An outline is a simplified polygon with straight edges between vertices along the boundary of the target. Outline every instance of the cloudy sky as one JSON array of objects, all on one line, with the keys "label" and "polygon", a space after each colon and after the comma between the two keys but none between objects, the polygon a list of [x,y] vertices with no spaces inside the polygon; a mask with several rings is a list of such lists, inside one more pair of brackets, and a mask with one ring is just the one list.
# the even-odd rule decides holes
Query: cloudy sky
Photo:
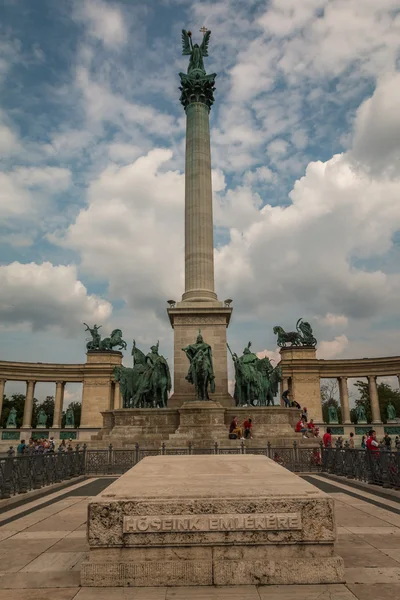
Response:
[{"label": "cloudy sky", "polygon": [[181,0],[63,0],[3,0],[0,19],[0,210],[1,227],[0,300],[1,360],[84,362],[84,321],[102,323],[105,334],[119,326],[130,345],[133,336],[145,350],[159,338],[162,352],[172,360],[172,333],[166,314],[166,299],[179,299],[183,291],[184,138],[185,114],[179,103],[179,72],[187,69],[187,57],[181,57],[180,30],[189,27],[197,37],[203,24],[212,30],[207,71],[218,73],[216,99],[210,115],[214,195],[216,287],[220,299],[233,298],[234,313],[228,336],[231,347],[239,352],[250,339],[256,351],[275,352],[274,324],[291,330],[300,316],[311,322],[319,342],[318,355],[323,358],[399,355],[400,316],[400,74],[399,70],[400,0],[228,0],[208,2]]}]

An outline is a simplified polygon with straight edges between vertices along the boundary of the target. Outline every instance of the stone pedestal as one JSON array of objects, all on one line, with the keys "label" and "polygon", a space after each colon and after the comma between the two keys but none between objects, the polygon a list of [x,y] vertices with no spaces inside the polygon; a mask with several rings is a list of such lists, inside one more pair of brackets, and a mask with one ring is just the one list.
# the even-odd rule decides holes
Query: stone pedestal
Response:
[{"label": "stone pedestal", "polygon": [[168,408],[176,408],[182,406],[184,402],[195,399],[195,387],[185,379],[189,369],[190,363],[182,349],[188,345],[195,343],[200,328],[205,342],[209,344],[212,349],[215,380],[215,393],[210,395],[210,399],[228,407],[234,406],[234,400],[228,391],[228,378],[226,332],[231,317],[232,309],[224,306],[221,302],[186,302],[179,302],[175,308],[168,309],[168,313],[174,332],[174,393],[168,401]]},{"label": "stone pedestal", "polygon": [[112,409],[114,405],[113,391],[114,387],[112,384],[114,380],[113,371],[114,367],[122,364],[122,353],[118,351],[87,351],[87,361],[84,367],[84,375],[82,395],[82,410],[80,427],[101,427],[103,422],[102,412]]},{"label": "stone pedestal", "polygon": [[319,371],[318,362],[316,358],[316,349],[311,347],[285,347],[280,349],[281,359],[280,365],[282,369],[283,377],[289,381],[290,400],[295,399],[302,407],[307,407],[308,411],[308,416],[316,422],[322,421],[322,412]]},{"label": "stone pedestal", "polygon": [[330,584],[344,582],[343,560],[333,552],[336,537],[333,500],[313,486],[266,457],[245,455],[220,456],[167,456],[147,457],[112,484],[89,504],[87,533],[90,551],[87,561],[82,564],[81,581],[82,586],[109,587],[228,585]]},{"label": "stone pedestal", "polygon": [[170,435],[167,445],[176,444],[186,446],[188,442],[193,442],[195,446],[206,445],[212,447],[214,441],[228,440],[228,430],[225,423],[225,409],[219,403],[210,401],[188,401],[178,409],[179,415],[179,426],[176,432]]},{"label": "stone pedestal", "polygon": [[151,446],[155,444],[159,448],[162,442],[168,439],[169,435],[175,433],[179,424],[179,415],[176,409],[122,409],[103,412],[103,429],[91,439],[106,441],[116,447],[129,445],[133,445],[137,442],[144,446]]}]

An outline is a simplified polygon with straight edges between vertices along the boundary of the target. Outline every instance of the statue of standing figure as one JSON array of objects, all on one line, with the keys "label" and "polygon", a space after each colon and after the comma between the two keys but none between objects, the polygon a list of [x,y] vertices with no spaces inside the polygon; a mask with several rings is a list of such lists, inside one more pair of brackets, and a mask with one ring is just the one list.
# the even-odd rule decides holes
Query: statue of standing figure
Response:
[{"label": "statue of standing figure", "polygon": [[391,402],[389,402],[387,406],[387,417],[388,421],[392,421],[397,419],[396,411],[395,408]]},{"label": "statue of standing figure", "polygon": [[328,423],[331,424],[337,424],[339,423],[337,411],[335,406],[331,405],[329,405],[328,408]]},{"label": "statue of standing figure", "polygon": [[364,405],[360,404],[361,405],[358,405],[356,409],[357,421],[358,424],[365,423],[367,423],[367,419]]},{"label": "statue of standing figure", "polygon": [[17,412],[14,406],[10,410],[7,420],[6,424],[6,428],[16,428],[17,426],[16,420],[17,416]]},{"label": "statue of standing figure", "polygon": [[66,412],[66,416],[65,425],[66,428],[73,428],[75,427],[75,423],[74,412],[72,408],[68,408]]},{"label": "statue of standing figure", "polygon": [[251,342],[245,347],[242,356],[238,357],[236,353],[232,353],[228,344],[228,348],[231,353],[235,369],[235,388],[234,397],[238,406],[248,405],[247,404],[263,406],[274,405],[274,397],[278,392],[278,385],[282,378],[280,367],[273,367],[268,357],[260,358],[254,353],[250,351]]},{"label": "statue of standing figure", "polygon": [[209,389],[213,394],[215,391],[215,378],[213,369],[212,352],[211,346],[204,341],[200,329],[195,344],[192,344],[182,349],[185,353],[190,362],[190,365],[186,380],[193,384],[195,388],[196,396],[196,400],[209,400]]},{"label": "statue of standing figure", "polygon": [[40,408],[37,418],[36,428],[46,428],[48,418],[46,413],[43,408]]}]

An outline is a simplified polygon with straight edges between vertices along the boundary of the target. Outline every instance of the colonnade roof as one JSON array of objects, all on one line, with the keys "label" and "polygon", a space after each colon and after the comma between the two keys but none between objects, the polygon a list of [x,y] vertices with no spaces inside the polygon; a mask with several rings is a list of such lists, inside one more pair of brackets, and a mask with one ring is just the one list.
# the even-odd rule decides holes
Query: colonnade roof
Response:
[{"label": "colonnade roof", "polygon": [[25,362],[0,361],[0,380],[21,381],[33,380],[39,382],[53,382],[57,381],[72,382],[83,382],[84,376],[85,364],[65,364],[55,363]]},{"label": "colonnade roof", "polygon": [[400,356],[392,356],[390,357],[382,357],[354,359],[289,359],[283,358],[280,364],[283,372],[283,376],[290,376],[292,371],[312,372],[317,373],[320,378],[336,378],[341,377],[356,378],[372,376],[377,376],[381,377],[390,376],[396,376],[400,375]]}]

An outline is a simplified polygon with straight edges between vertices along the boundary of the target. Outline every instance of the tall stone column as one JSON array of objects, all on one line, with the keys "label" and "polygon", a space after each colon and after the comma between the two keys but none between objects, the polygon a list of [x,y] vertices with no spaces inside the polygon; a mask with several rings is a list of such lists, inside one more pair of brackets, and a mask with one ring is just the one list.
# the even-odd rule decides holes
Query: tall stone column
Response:
[{"label": "tall stone column", "polygon": [[376,424],[380,424],[381,420],[379,404],[377,387],[376,380],[376,376],[370,375],[372,376],[368,376],[369,390],[371,407],[372,417],[372,423]]},{"label": "tall stone column", "polygon": [[3,402],[5,386],[6,380],[0,380],[0,418],[1,418]]},{"label": "tall stone column", "polygon": [[32,380],[27,381],[26,396],[24,410],[22,428],[28,429],[32,427],[32,420],[33,402],[35,386],[36,382]]},{"label": "tall stone column", "polygon": [[186,108],[186,153],[185,176],[185,292],[182,297],[182,301],[204,301],[215,300],[217,297],[214,291],[213,229],[211,167],[209,119],[209,106],[202,102],[190,102]]},{"label": "tall stone column", "polygon": [[398,376],[397,374],[398,383],[400,389],[400,374]]},{"label": "tall stone column", "polygon": [[339,377],[338,379],[340,396],[340,400],[342,416],[342,424],[351,424],[351,421],[349,403],[348,389],[347,382],[347,377]]},{"label": "tall stone column", "polygon": [[52,428],[61,428],[62,413],[62,409],[63,405],[64,397],[65,382],[57,381],[56,384],[56,390],[55,403],[53,421]]},{"label": "tall stone column", "polygon": [[[168,407],[179,407],[187,401],[195,400],[195,387],[186,380],[189,367],[189,361],[181,349],[191,344],[195,344],[199,328],[205,342],[211,346],[215,378],[215,393],[210,394],[210,399],[221,403],[226,406],[234,406],[234,401],[228,390],[228,362],[226,342],[226,332],[232,312],[229,302],[223,303],[218,300],[214,287],[214,262],[211,163],[209,115],[214,99],[215,82],[216,74],[207,74],[202,59],[190,40],[184,54],[193,52],[187,73],[180,73],[181,87],[180,101],[185,110],[186,116],[185,206],[185,290],[182,297],[182,301],[175,303],[171,300],[168,313],[174,332],[174,393],[168,401]],[[207,32],[203,38],[205,47],[210,34]]]}]

